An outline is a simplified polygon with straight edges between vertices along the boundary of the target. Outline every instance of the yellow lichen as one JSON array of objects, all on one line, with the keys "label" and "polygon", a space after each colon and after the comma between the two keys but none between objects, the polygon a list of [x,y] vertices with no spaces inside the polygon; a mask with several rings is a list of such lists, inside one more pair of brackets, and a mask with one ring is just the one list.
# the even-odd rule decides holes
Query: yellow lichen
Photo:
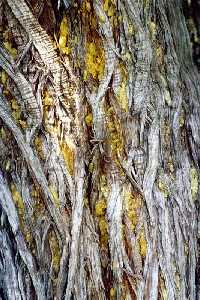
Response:
[{"label": "yellow lichen", "polygon": [[113,20],[113,27],[116,28],[119,26],[119,22],[117,16],[115,16]]},{"label": "yellow lichen", "polygon": [[108,17],[113,17],[115,13],[115,9],[113,5],[111,6],[110,6],[107,12]]},{"label": "yellow lichen", "polygon": [[122,15],[119,15],[118,18],[119,23],[121,23],[123,19]]},{"label": "yellow lichen", "polygon": [[45,126],[45,130],[51,134],[53,136],[60,136],[60,125],[59,127],[58,123],[52,124],[48,124],[48,122],[46,122]]},{"label": "yellow lichen", "polygon": [[61,142],[60,145],[60,149],[62,154],[67,168],[70,174],[73,175],[74,169],[74,157],[75,159],[74,147],[70,142],[66,141],[65,142]]},{"label": "yellow lichen", "polygon": [[32,220],[35,222],[36,221],[42,216],[43,216],[46,210],[45,207],[43,200],[41,191],[39,186],[37,185],[33,185],[29,188],[31,188],[31,196],[33,199],[33,216]]},{"label": "yellow lichen", "polygon": [[57,273],[59,270],[61,256],[61,252],[60,250],[58,241],[56,236],[54,232],[55,231],[51,231],[49,234],[49,239],[48,239],[51,251],[52,257],[52,262],[54,270]]},{"label": "yellow lichen", "polygon": [[7,41],[6,41],[2,44],[4,44],[4,46],[12,57],[15,59],[17,56],[17,49],[13,48],[11,42]]},{"label": "yellow lichen", "polygon": [[0,137],[3,139],[7,138],[6,137],[6,133],[4,128],[2,127],[1,126],[0,133]]},{"label": "yellow lichen", "polygon": [[107,206],[105,200],[99,200],[96,204],[95,208],[96,216],[101,216],[105,215],[105,211]]},{"label": "yellow lichen", "polygon": [[34,187],[31,192],[31,196],[35,198],[39,196],[39,194],[38,189],[37,191]]},{"label": "yellow lichen", "polygon": [[41,158],[44,158],[43,147],[43,142],[41,136],[36,136],[34,142],[35,147],[38,153]]},{"label": "yellow lichen", "polygon": [[7,81],[8,77],[7,73],[3,70],[1,72],[1,81],[4,86],[5,86]]},{"label": "yellow lichen", "polygon": [[115,2],[111,0],[104,0],[103,4],[103,8],[105,12],[110,19],[111,20],[113,21],[113,16],[115,15],[116,7]]},{"label": "yellow lichen", "polygon": [[43,94],[42,101],[44,112],[43,117],[45,130],[51,134],[51,135],[56,136],[60,134],[60,121],[56,118],[54,118],[53,111],[55,103],[55,102],[52,96],[50,95],[48,90],[45,90]]},{"label": "yellow lichen", "polygon": [[184,252],[186,256],[188,256],[189,250],[189,248],[188,243],[185,243],[184,246]]},{"label": "yellow lichen", "polygon": [[183,127],[185,123],[185,120],[184,115],[180,115],[179,119],[179,123],[180,127]]},{"label": "yellow lichen", "polygon": [[89,13],[91,10],[91,6],[90,2],[86,1],[86,9]]},{"label": "yellow lichen", "polygon": [[27,129],[28,125],[25,120],[22,120],[21,117],[22,117],[21,114],[22,113],[21,108],[19,104],[16,100],[17,99],[12,99],[10,103],[11,105],[12,110],[12,114],[13,118],[17,121],[17,124],[19,124],[21,128],[25,129],[26,127]]},{"label": "yellow lichen", "polygon": [[12,114],[13,118],[17,121],[19,121],[21,114],[21,112],[19,111],[13,111]]},{"label": "yellow lichen", "polygon": [[158,187],[159,189],[163,194],[165,198],[168,198],[169,194],[169,191],[166,185],[163,181],[159,179],[158,182]]},{"label": "yellow lichen", "polygon": [[68,23],[67,18],[65,15],[62,20],[60,25],[60,29],[59,42],[58,41],[59,48],[62,54],[64,54],[69,55],[71,51],[72,50],[68,47],[67,46],[68,39],[69,33]]},{"label": "yellow lichen", "polygon": [[27,123],[25,123],[27,122],[19,119],[19,123],[22,128],[24,129],[28,127]]},{"label": "yellow lichen", "polygon": [[6,163],[5,170],[6,168],[6,172],[7,171],[10,169],[11,165],[10,161],[9,159]]},{"label": "yellow lichen", "polygon": [[168,169],[170,173],[173,173],[174,171],[174,167],[173,163],[171,159],[169,159],[169,161],[167,163]]},{"label": "yellow lichen", "polygon": [[107,182],[106,176],[104,175],[102,175],[100,179],[100,191],[105,199],[107,199],[109,192],[109,188]]},{"label": "yellow lichen", "polygon": [[86,122],[87,126],[91,127],[93,123],[93,118],[92,113],[88,113],[90,114],[86,115],[85,120],[85,124]]},{"label": "yellow lichen", "polygon": [[134,33],[134,28],[132,24],[129,24],[128,27],[128,33],[129,35],[133,35]]},{"label": "yellow lichen", "polygon": [[99,222],[100,238],[100,242],[102,246],[106,246],[108,242],[108,224],[105,218],[106,217],[100,217]]},{"label": "yellow lichen", "polygon": [[114,298],[115,294],[115,288],[112,287],[110,290],[110,298]]},{"label": "yellow lichen", "polygon": [[118,159],[118,155],[123,153],[123,139],[121,125],[119,121],[114,114],[114,110],[112,108],[108,108],[107,107],[106,112],[108,119],[107,125],[108,133],[108,144],[109,142],[112,157],[115,159],[115,163]]},{"label": "yellow lichen", "polygon": [[88,73],[87,70],[84,70],[83,75],[83,80],[86,81],[88,77]]},{"label": "yellow lichen", "polygon": [[154,40],[157,32],[156,28],[156,24],[153,22],[149,22],[149,29],[152,40]]},{"label": "yellow lichen", "polygon": [[89,167],[88,168],[90,173],[93,173],[94,167],[94,163],[90,162],[92,163],[89,163]]},{"label": "yellow lichen", "polygon": [[168,144],[170,140],[171,132],[171,125],[170,125],[168,120],[167,119],[164,125],[163,132],[163,134],[166,144]]},{"label": "yellow lichen", "polygon": [[119,105],[120,103],[121,108],[127,112],[128,112],[128,101],[126,87],[126,83],[124,82],[122,82],[120,86],[118,97]]},{"label": "yellow lichen", "polygon": [[90,42],[87,42],[86,47],[85,68],[86,66],[85,74],[90,75],[95,79],[101,80],[102,79],[104,74],[105,60],[104,50],[99,40],[98,39]]},{"label": "yellow lichen", "polygon": [[83,81],[94,79],[96,81],[92,84],[97,84],[96,80],[102,80],[104,73],[105,61],[105,57],[102,38],[97,32],[98,22],[105,22],[104,17],[101,12],[101,14],[97,16],[94,9],[93,1],[89,0],[84,0],[81,5],[80,12],[80,16],[84,27],[84,31],[86,35],[86,40],[85,55],[84,59],[85,65],[83,71]]},{"label": "yellow lichen", "polygon": [[197,168],[192,167],[190,170],[190,175],[191,191],[193,200],[196,200],[198,192],[198,173],[196,169]]},{"label": "yellow lichen", "polygon": [[99,19],[100,23],[104,23],[105,21],[105,17],[101,15],[100,14]]},{"label": "yellow lichen", "polygon": [[26,231],[24,235],[25,237],[25,239],[29,246],[32,242],[33,240],[33,238],[30,231]]},{"label": "yellow lichen", "polygon": [[20,110],[20,107],[16,100],[17,99],[12,99],[11,102],[11,108],[14,110]]},{"label": "yellow lichen", "polygon": [[164,51],[162,46],[161,46],[158,42],[155,50],[156,52],[156,57],[158,64],[159,68],[163,68],[162,67],[164,64]]},{"label": "yellow lichen", "polygon": [[126,213],[131,223],[131,229],[134,231],[138,222],[138,218],[140,209],[142,205],[142,200],[140,195],[133,195],[130,190],[125,190],[124,193],[124,204]]},{"label": "yellow lichen", "polygon": [[99,196],[101,200],[98,200],[96,203],[95,208],[95,212],[98,219],[98,222],[100,234],[100,243],[102,247],[107,247],[108,239],[108,224],[106,218],[106,206],[107,208],[106,200],[108,196],[109,189],[107,184],[107,180],[105,176],[103,174],[100,178],[99,189]]},{"label": "yellow lichen", "polygon": [[121,152],[123,148],[122,146],[122,142],[118,133],[116,132],[114,132],[110,134],[111,140],[110,139],[111,147],[112,151],[115,152]]},{"label": "yellow lichen", "polygon": [[147,250],[147,242],[145,237],[144,228],[143,228],[140,234],[139,239],[140,253],[143,258],[146,256]]},{"label": "yellow lichen", "polygon": [[13,182],[10,187],[12,197],[17,210],[18,216],[19,217],[20,229],[21,229],[23,234],[25,237],[26,239],[27,229],[27,225],[25,221],[25,207],[23,199],[21,194],[18,190],[16,185]]},{"label": "yellow lichen", "polygon": [[44,215],[45,211],[45,207],[43,202],[41,198],[42,197],[37,196],[39,197],[35,197],[37,198],[33,200],[35,200],[34,203],[33,220],[35,221],[39,219],[40,217]]},{"label": "yellow lichen", "polygon": [[[122,64],[119,65],[121,76],[121,80],[119,88],[117,94],[117,99],[120,106],[124,111],[128,112],[128,105],[127,88],[127,72],[125,68]],[[130,60],[130,57],[129,58]]]},{"label": "yellow lichen", "polygon": [[59,199],[57,190],[55,186],[49,185],[49,189],[53,197],[55,205],[57,206],[55,207],[59,207],[60,205],[60,199]]},{"label": "yellow lichen", "polygon": [[54,105],[54,100],[49,94],[48,90],[45,90],[44,92],[44,96],[42,98],[42,104],[47,107],[50,106]]},{"label": "yellow lichen", "polygon": [[23,215],[24,213],[24,203],[22,198],[15,185],[13,184],[11,184],[11,190],[12,196],[16,206],[17,207],[19,211],[19,215]]},{"label": "yellow lichen", "polygon": [[83,200],[84,205],[87,206],[88,206],[89,202],[89,201],[88,197],[84,197]]},{"label": "yellow lichen", "polygon": [[129,62],[127,61],[131,61],[131,56],[130,52],[127,51],[123,56],[122,55],[123,60]]},{"label": "yellow lichen", "polygon": [[104,0],[104,2],[103,7],[105,12],[107,12],[109,7],[109,2],[111,1],[107,0]]}]

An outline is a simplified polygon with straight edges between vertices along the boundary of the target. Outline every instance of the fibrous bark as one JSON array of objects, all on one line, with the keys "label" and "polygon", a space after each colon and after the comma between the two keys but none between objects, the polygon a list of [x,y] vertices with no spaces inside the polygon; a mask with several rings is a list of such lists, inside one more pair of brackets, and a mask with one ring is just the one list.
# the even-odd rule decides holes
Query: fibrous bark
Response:
[{"label": "fibrous bark", "polygon": [[99,0],[69,1],[5,0],[0,2],[1,15],[0,22],[2,36],[0,47],[1,86],[0,107],[0,212],[1,216],[0,231],[0,291],[2,299],[195,299],[199,299],[199,229],[198,224],[199,202],[200,120],[199,104],[200,90],[195,48],[199,34],[197,13],[191,26],[190,16],[185,13],[187,5],[193,7],[193,2],[186,5],[183,1],[149,0]]}]

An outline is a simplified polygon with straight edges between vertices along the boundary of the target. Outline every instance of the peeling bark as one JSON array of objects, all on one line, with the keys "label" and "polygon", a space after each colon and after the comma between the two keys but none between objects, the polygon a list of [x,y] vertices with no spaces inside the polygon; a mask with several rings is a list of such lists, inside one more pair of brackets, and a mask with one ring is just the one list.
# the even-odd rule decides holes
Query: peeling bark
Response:
[{"label": "peeling bark", "polygon": [[198,14],[194,12],[194,2],[163,0],[125,1],[103,0],[65,1],[5,0],[0,2],[0,28],[1,32],[0,53],[0,241],[0,299],[165,299],[199,299],[199,244],[199,207],[200,117],[199,104],[200,92],[198,64],[199,26]]}]

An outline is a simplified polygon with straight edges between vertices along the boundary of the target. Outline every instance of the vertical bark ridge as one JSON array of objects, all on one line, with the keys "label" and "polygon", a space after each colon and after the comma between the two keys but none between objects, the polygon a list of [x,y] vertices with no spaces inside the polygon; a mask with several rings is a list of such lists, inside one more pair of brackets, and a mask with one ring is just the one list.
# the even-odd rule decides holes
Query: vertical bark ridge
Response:
[{"label": "vertical bark ridge", "polygon": [[[27,266],[25,274],[29,274],[29,285],[41,299],[72,299],[195,299],[197,293],[195,284],[198,252],[197,243],[197,224],[199,193],[199,74],[193,63],[189,36],[183,14],[181,1],[135,1],[87,0],[70,3],[61,11],[54,10],[57,21],[55,28],[55,40],[44,29],[48,28],[43,19],[43,28],[30,8],[38,3],[33,2],[6,0],[12,12],[12,17],[8,18],[8,30],[12,23],[12,18],[16,18],[19,28],[18,32],[26,32],[33,44],[20,62],[19,70],[13,70],[13,59],[9,65],[0,55],[1,65],[8,75],[1,70],[2,92],[8,101],[2,100],[0,106],[0,148],[6,157],[5,163],[0,161],[0,166],[8,183],[13,214],[19,223],[20,237],[25,234],[20,198],[13,186],[20,190],[26,213],[30,214],[30,222],[34,228],[29,229],[31,238],[23,237],[25,253],[34,260],[38,270],[34,272]],[[24,102],[28,101],[32,104],[40,101],[42,118],[33,138],[29,143],[24,138],[26,130],[19,128],[17,121],[11,117],[13,110],[11,96],[7,89],[8,76],[16,83]],[[6,152],[10,153],[11,135],[15,139],[22,154],[13,153],[11,162]],[[5,250],[12,264],[11,279],[15,280],[18,271],[9,253]],[[12,228],[11,217],[4,200],[1,205]],[[23,298],[27,291],[15,286],[15,296]],[[11,233],[1,231],[6,247]],[[38,77],[34,64],[45,68]],[[20,157],[26,159],[21,172]],[[4,288],[8,286],[8,277],[4,277]],[[35,62],[31,61],[31,56],[35,56]],[[24,48],[18,43],[17,48]],[[10,299],[13,295],[9,289]],[[22,80],[25,86],[20,87]],[[9,108],[5,109],[5,102]],[[37,82],[41,84],[38,89]]]}]

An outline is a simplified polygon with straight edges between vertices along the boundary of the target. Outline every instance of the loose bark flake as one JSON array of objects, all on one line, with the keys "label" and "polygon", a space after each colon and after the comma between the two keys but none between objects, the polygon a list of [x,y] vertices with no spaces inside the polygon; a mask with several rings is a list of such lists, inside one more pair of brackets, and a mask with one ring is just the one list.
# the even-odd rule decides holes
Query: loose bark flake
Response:
[{"label": "loose bark flake", "polygon": [[197,15],[192,22],[185,12],[186,5],[192,11],[193,2],[165,0],[153,1],[124,1],[102,0],[66,1],[0,0],[0,29],[2,34],[0,48],[0,238],[2,246],[0,250],[0,291],[4,299],[199,299],[199,203],[200,119],[199,104],[200,90],[198,70],[193,62],[195,46],[191,36],[195,36],[197,45],[199,33]]}]

